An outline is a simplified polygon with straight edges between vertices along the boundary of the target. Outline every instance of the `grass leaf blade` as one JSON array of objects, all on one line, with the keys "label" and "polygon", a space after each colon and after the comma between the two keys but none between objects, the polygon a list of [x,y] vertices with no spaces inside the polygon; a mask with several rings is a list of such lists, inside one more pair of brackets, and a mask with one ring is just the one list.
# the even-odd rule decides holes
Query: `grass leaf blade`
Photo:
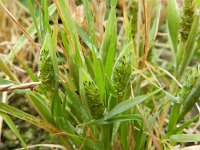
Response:
[{"label": "grass leaf blade", "polygon": [[2,116],[2,117],[6,123],[10,128],[13,132],[18,138],[21,142],[24,148],[24,149],[28,150],[27,147],[27,146],[21,135],[18,130],[14,123],[8,115],[0,111],[0,116]]}]

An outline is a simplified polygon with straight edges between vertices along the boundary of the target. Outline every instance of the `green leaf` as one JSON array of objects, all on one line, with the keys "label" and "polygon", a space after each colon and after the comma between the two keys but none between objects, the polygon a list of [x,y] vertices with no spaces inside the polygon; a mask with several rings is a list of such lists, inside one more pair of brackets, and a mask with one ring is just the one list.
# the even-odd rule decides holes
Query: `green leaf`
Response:
[{"label": "green leaf", "polygon": [[[79,117],[84,120],[86,117],[87,119],[87,115],[82,105],[78,96],[75,92],[76,91],[74,91],[61,80],[62,83],[67,93],[67,94],[69,101],[70,101],[68,105],[72,107],[69,107],[73,109],[72,112],[75,111],[77,116],[75,117]],[[80,113],[80,117],[79,115]]]},{"label": "green leaf", "polygon": [[104,100],[105,92],[105,85],[103,71],[101,62],[100,58],[98,58],[94,50],[92,48],[92,55],[94,67],[95,80],[100,92],[100,97],[102,101]]},{"label": "green leaf", "polygon": [[50,34],[47,34],[47,41],[48,47],[50,54],[53,65],[54,73],[55,73],[55,77],[56,89],[58,89],[58,79],[59,75],[58,62],[57,56],[56,52],[57,53],[56,49],[57,45],[57,38],[58,30],[56,26],[54,26],[53,34],[51,38]]},{"label": "green leaf", "polygon": [[111,0],[111,5],[112,7],[116,7],[117,3],[117,0]]},{"label": "green leaf", "polygon": [[[116,11],[114,7],[112,7],[109,15],[108,21],[106,26],[105,33],[103,39],[103,40],[100,51],[102,62],[104,66],[106,63],[107,58],[109,49],[112,39],[113,32],[114,34],[116,29],[115,27],[117,26],[115,26],[116,22]],[[113,28],[113,24],[114,22],[114,26]]]},{"label": "green leaf", "polygon": [[96,37],[94,27],[94,19],[92,15],[92,12],[90,8],[90,4],[89,4],[88,0],[81,0],[83,1],[84,11],[84,12],[86,19],[88,27],[86,28],[88,28],[88,32],[90,39],[91,40],[93,45],[96,45]]},{"label": "green leaf", "polygon": [[162,140],[169,138],[170,136],[179,132],[183,131],[183,129],[188,128],[191,124],[195,122],[196,119],[197,121],[200,115],[199,113],[198,115],[197,115],[191,119],[187,121],[181,125],[177,128],[176,128],[168,133],[164,136],[163,135]]},{"label": "green leaf", "polygon": [[156,13],[155,18],[152,23],[152,25],[150,29],[149,37],[149,41],[150,45],[154,42],[157,35],[159,25],[160,17],[161,6],[161,2],[162,1],[158,0],[156,2],[155,8],[155,12],[154,13],[155,15]]},{"label": "green leaf", "polygon": [[94,71],[95,79],[97,85],[100,91],[101,100],[103,101],[105,94],[105,89],[103,73],[102,69],[101,60],[100,61],[97,49],[94,44],[93,45],[89,37],[88,36],[79,25],[76,24],[77,31],[85,44],[88,46],[92,53]]},{"label": "green leaf", "polygon": [[29,0],[26,0],[26,3],[29,9],[31,16],[33,20],[33,22],[35,26],[37,32],[39,36],[41,42],[42,38],[41,33],[39,29],[36,17],[34,10],[34,8],[33,1]]},{"label": "green leaf", "polygon": [[21,135],[18,130],[14,123],[8,115],[0,111],[0,115],[4,120],[9,127],[21,142],[24,148],[24,149],[28,150],[27,146]]},{"label": "green leaf", "polygon": [[42,14],[42,19],[43,23],[44,33],[50,32],[51,31],[49,23],[49,18],[47,17],[49,17],[48,13],[47,2],[48,1],[44,0],[42,2],[41,0],[41,5],[44,11]]},{"label": "green leaf", "polygon": [[199,142],[200,140],[200,134],[176,134],[178,135],[174,135],[170,136],[170,141],[175,142]]},{"label": "green leaf", "polygon": [[[61,131],[56,128],[51,124],[45,121],[33,116],[19,110],[13,107],[12,107],[0,102],[0,113],[7,113],[11,115],[26,121],[43,129],[53,134],[60,133]],[[89,148],[101,150],[102,149],[100,144],[96,141],[84,138],[80,137],[82,136],[77,136],[77,135],[64,132],[64,134],[62,134],[67,136],[65,137],[71,136],[69,137],[74,139],[72,140],[75,140],[80,143],[86,142],[85,145],[85,147],[89,147]]]},{"label": "green leaf", "polygon": [[97,56],[97,49],[93,43],[92,43],[90,38],[78,24],[76,24],[76,28],[78,33],[82,40],[88,47],[90,50],[94,49],[94,51],[96,54]]},{"label": "green leaf", "polygon": [[153,95],[161,91],[160,89],[159,89],[155,91],[149,94],[148,94],[141,96],[140,96],[133,98],[130,99],[122,102],[117,105],[109,112],[108,113],[105,117],[107,119],[109,119],[116,115],[121,113],[141,103]]},{"label": "green leaf", "polygon": [[38,95],[40,94],[36,92],[32,92],[30,91],[28,95],[28,96],[30,100],[30,101],[38,113],[46,120],[50,122],[52,122],[52,118],[50,110],[46,104],[45,103],[44,97],[43,99],[42,96]]},{"label": "green leaf", "polygon": [[84,63],[84,58],[81,49],[81,47],[78,36],[75,24],[70,13],[68,6],[65,0],[61,0],[57,1],[54,1],[56,5],[58,11],[61,18],[66,32],[69,37],[69,41],[71,53],[70,54],[73,58],[79,68],[83,67]]},{"label": "green leaf", "polygon": [[[71,49],[70,50],[70,46],[69,42],[71,42],[67,40],[67,36],[63,33],[65,32],[61,32],[61,36],[64,47],[64,53],[66,58],[67,58],[69,65],[69,73],[64,69],[66,77],[69,82],[68,83],[72,86],[77,90],[78,90],[79,85],[78,81],[79,83],[78,78],[78,66],[75,65],[73,58],[69,52]],[[73,77],[73,81],[72,79]]]},{"label": "green leaf", "polygon": [[178,42],[178,32],[180,25],[180,19],[178,9],[177,2],[174,0],[170,0],[168,1],[167,12],[167,28],[169,33],[169,37],[170,43],[172,47],[172,49],[174,53],[175,54],[177,50]]},{"label": "green leaf", "polygon": [[104,119],[94,120],[78,125],[79,126],[85,126],[89,124],[100,125],[110,124],[120,122],[135,120],[142,120],[141,116],[137,114],[130,114],[128,115],[122,115],[116,116],[110,119]]},{"label": "green leaf", "polygon": [[18,83],[13,81],[0,78],[0,85],[12,84],[16,84]]},{"label": "green leaf", "polygon": [[0,103],[0,112],[6,113],[18,118],[19,118],[26,121],[43,129],[49,132],[54,134],[55,133],[59,132],[57,128],[56,128],[51,124],[43,120],[26,113],[13,107],[8,105],[1,102]]},{"label": "green leaf", "polygon": [[108,48],[109,48],[108,51],[106,61],[105,67],[105,71],[109,79],[111,78],[112,71],[113,69],[115,54],[116,45],[117,41],[117,23],[116,16],[114,16],[113,19],[113,32],[111,36],[110,44]]},{"label": "green leaf", "polygon": [[79,89],[80,95],[82,106],[87,114],[88,116],[88,118],[92,118],[92,116],[89,108],[85,94],[84,86],[83,83],[84,79],[91,79],[89,75],[88,77],[88,75],[85,71],[84,69],[80,69],[79,72],[79,76],[81,76],[80,81],[79,79],[79,84],[80,88],[79,86],[80,91]]},{"label": "green leaf", "polygon": [[173,131],[171,130],[175,129],[176,125],[177,125],[177,121],[179,116],[181,104],[179,103],[174,103],[174,105],[173,105],[171,110],[170,115],[168,126],[168,132]]},{"label": "green leaf", "polygon": [[64,116],[64,112],[63,111],[61,101],[59,95],[58,90],[56,91],[55,92],[52,98],[52,106],[51,110],[54,121],[57,127],[61,130],[65,129],[64,128],[63,120]]}]

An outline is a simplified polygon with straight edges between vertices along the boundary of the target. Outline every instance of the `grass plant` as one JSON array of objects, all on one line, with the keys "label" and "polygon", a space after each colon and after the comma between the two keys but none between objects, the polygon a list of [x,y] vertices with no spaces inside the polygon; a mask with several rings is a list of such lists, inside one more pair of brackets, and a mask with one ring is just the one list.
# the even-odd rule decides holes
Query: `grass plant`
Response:
[{"label": "grass plant", "polygon": [[[0,1],[0,5],[2,9],[23,33],[8,53],[0,56],[0,67],[3,75],[0,79],[0,92],[8,92],[8,94],[21,94],[36,111],[38,116],[31,115],[12,106],[7,102],[0,101],[0,115],[13,132],[21,142],[24,149],[34,147],[25,142],[10,115],[26,121],[52,134],[61,146],[55,145],[62,149],[107,150],[114,149],[133,150],[149,149],[168,150],[179,144],[184,147],[184,143],[191,142],[196,143],[200,142],[200,128],[195,126],[199,124],[200,77],[199,52],[200,48],[199,39],[200,28],[199,19],[200,2],[196,0],[183,0],[183,4],[179,9],[176,0],[168,0],[166,8],[166,24],[160,22],[162,8],[164,4],[159,0],[133,0],[120,2],[116,0],[102,1],[81,0],[79,7],[73,0],[54,0],[50,1],[27,0],[18,2],[27,9],[27,14],[31,19],[31,24],[26,29],[7,8],[9,1]],[[34,60],[37,70],[33,71],[30,64],[26,64],[26,58],[20,59],[25,45],[29,45],[37,51]],[[30,83],[23,83],[21,75],[15,73],[15,63],[23,70]],[[196,114],[193,109],[199,110]]]}]

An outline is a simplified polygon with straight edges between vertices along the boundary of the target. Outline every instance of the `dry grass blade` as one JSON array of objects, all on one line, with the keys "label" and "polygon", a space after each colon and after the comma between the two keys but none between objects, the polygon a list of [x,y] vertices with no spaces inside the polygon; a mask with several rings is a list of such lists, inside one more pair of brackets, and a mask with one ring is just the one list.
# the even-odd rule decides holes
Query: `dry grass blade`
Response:
[{"label": "dry grass blade", "polygon": [[13,83],[0,86],[0,92],[11,91],[12,90],[27,89],[31,89],[40,84],[42,83],[39,82],[29,82],[31,83],[26,83],[18,85],[14,85]]},{"label": "dry grass blade", "polygon": [[0,91],[8,91],[6,90],[15,84],[11,83],[10,84],[2,85],[0,87]]},{"label": "dry grass blade", "polygon": [[[156,135],[154,135],[152,130],[149,126],[148,123],[147,118],[145,118],[144,114],[138,105],[136,105],[136,106],[138,110],[141,115],[145,125],[149,133],[150,137],[151,137],[153,142],[158,150],[162,150],[162,149],[161,145],[160,145],[157,137],[154,136]],[[131,94],[132,98],[134,98],[133,91],[132,87],[131,89]]]},{"label": "dry grass blade", "polygon": [[176,82],[179,87],[182,87],[181,83],[169,72],[166,70],[160,67],[156,67],[165,73]]},{"label": "dry grass blade", "polygon": [[162,150],[162,148],[160,144],[159,145],[159,140],[158,139],[154,134],[152,130],[149,126],[147,121],[147,117],[146,119],[142,111],[138,105],[137,106],[137,107],[139,111],[139,112],[141,115],[145,125],[149,133],[150,137],[151,137],[153,142],[155,145],[157,149],[158,150]]},{"label": "dry grass blade", "polygon": [[3,9],[10,17],[17,25],[21,30],[27,38],[27,39],[31,40],[30,41],[33,45],[38,51],[40,50],[38,46],[37,46],[32,38],[26,31],[24,28],[18,21],[10,12],[5,6],[1,0],[0,3],[0,4]]},{"label": "dry grass blade", "polygon": [[[0,112],[2,112],[13,116],[19,118],[28,122],[47,131],[48,132],[53,134],[60,133],[60,130],[59,130],[52,124],[48,122],[37,117],[31,115],[20,110],[8,105],[1,102],[0,103]],[[68,134],[67,132],[66,134]]]},{"label": "dry grass blade", "polygon": [[159,86],[160,88],[162,86],[158,79],[151,68],[152,67],[147,64],[149,63],[145,63],[148,69],[152,75],[152,76],[155,80]]},{"label": "dry grass blade", "polygon": [[[26,147],[29,149],[33,149],[41,147],[46,148],[44,147],[48,148],[57,149],[63,150],[67,150],[66,149],[64,146],[53,144],[35,144],[37,145],[31,145]],[[24,150],[24,148],[16,148],[18,149],[14,149],[17,150]]]},{"label": "dry grass blade", "polygon": [[143,5],[144,13],[145,27],[145,43],[144,47],[143,56],[142,69],[145,65],[146,59],[147,59],[148,51],[149,37],[149,23],[148,18],[149,20],[148,15],[147,4],[146,0],[143,0]]}]

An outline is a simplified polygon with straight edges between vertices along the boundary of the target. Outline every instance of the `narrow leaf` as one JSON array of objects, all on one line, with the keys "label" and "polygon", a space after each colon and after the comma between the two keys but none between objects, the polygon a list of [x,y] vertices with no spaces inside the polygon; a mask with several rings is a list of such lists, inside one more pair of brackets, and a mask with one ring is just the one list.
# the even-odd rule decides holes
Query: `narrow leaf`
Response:
[{"label": "narrow leaf", "polygon": [[175,142],[199,142],[200,140],[200,134],[177,134],[179,135],[174,135],[170,136],[170,141]]},{"label": "narrow leaf", "polygon": [[1,102],[0,103],[0,112],[6,113],[21,119],[26,121],[43,129],[51,133],[58,133],[59,131],[59,130],[55,128],[52,124],[49,124],[49,123],[45,121],[35,117],[22,111],[8,105]]},{"label": "narrow leaf", "polygon": [[103,42],[101,46],[100,52],[101,54],[101,58],[104,65],[106,64],[107,57],[108,55],[108,51],[111,43],[112,35],[115,31],[115,27],[113,27],[113,23],[117,22],[116,21],[116,12],[115,7],[112,7],[109,15],[108,21],[106,26],[105,33],[103,38]]},{"label": "narrow leaf", "polygon": [[175,53],[176,53],[178,44],[178,32],[180,25],[179,18],[180,18],[179,16],[177,2],[174,0],[170,0],[168,1],[167,12],[167,27],[168,29],[170,42],[172,46],[172,48],[174,52]]},{"label": "narrow leaf", "polygon": [[160,90],[160,89],[157,90],[151,93],[146,95],[140,96],[133,98],[130,99],[122,102],[117,105],[107,114],[105,118],[107,119],[111,118],[116,115],[121,113],[133,107],[138,104],[142,103],[142,102],[150,97],[155,94],[161,91]]},{"label": "narrow leaf", "polygon": [[21,142],[24,148],[24,149],[28,150],[27,147],[27,146],[21,135],[18,130],[14,123],[8,115],[2,112],[0,112],[0,117],[1,115],[6,123],[17,137]]}]

